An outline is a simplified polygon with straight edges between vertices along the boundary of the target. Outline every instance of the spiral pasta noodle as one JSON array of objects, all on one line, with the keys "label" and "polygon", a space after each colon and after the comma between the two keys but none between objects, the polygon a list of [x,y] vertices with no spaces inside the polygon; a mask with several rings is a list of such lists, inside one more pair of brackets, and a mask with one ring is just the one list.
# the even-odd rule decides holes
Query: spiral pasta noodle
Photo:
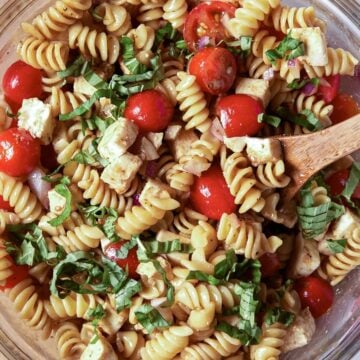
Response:
[{"label": "spiral pasta noodle", "polygon": [[71,358],[73,357],[77,357],[85,350],[85,345],[82,341],[80,337],[80,333],[77,327],[74,323],[68,321],[61,324],[56,330],[55,335],[55,339],[57,346],[58,352],[61,359]]},{"label": "spiral pasta noodle", "polygon": [[19,43],[17,51],[22,60],[28,64],[38,69],[42,69],[46,71],[57,71],[64,70],[68,59],[69,51],[69,46],[64,42],[59,41],[55,41],[51,42],[37,39],[34,37],[29,37],[23,41]]},{"label": "spiral pasta noodle", "polygon": [[136,57],[139,62],[143,64],[148,65],[150,60],[153,56],[152,48],[154,44],[155,38],[155,32],[153,28],[144,24],[140,24],[137,28],[131,29],[126,35],[134,41],[134,46],[136,53]]},{"label": "spiral pasta noodle", "polygon": [[209,112],[204,94],[197,83],[195,76],[180,71],[177,75],[180,80],[179,84],[176,86],[177,94],[177,99],[180,104],[179,108],[183,113],[183,120],[186,124],[185,129],[188,130],[194,128],[202,132],[206,132],[211,126],[211,121],[209,118]]},{"label": "spiral pasta noodle", "polygon": [[14,274],[14,272],[12,268],[13,267],[13,263],[7,251],[4,246],[3,241],[3,239],[1,239],[0,250],[0,285],[4,285],[7,279]]},{"label": "spiral pasta noodle", "polygon": [[258,58],[262,58],[264,62],[266,65],[270,65],[271,63],[269,59],[266,55],[266,52],[276,47],[278,44],[277,38],[274,36],[270,35],[269,31],[265,30],[259,30],[254,37],[252,45],[252,52],[254,56]]},{"label": "spiral pasta noodle", "polygon": [[104,32],[98,32],[95,30],[91,30],[88,26],[84,26],[79,22],[72,25],[69,29],[69,46],[72,50],[78,48],[80,52],[86,56],[90,56],[96,59],[99,59],[110,64],[114,64],[117,60],[120,54],[120,45],[118,39],[113,35],[108,35]]},{"label": "spiral pasta noodle", "polygon": [[256,172],[257,178],[261,184],[268,188],[282,188],[288,185],[290,181],[290,177],[285,174],[285,165],[283,160],[279,160],[274,163],[268,161],[266,164],[262,164],[257,167]]},{"label": "spiral pasta noodle", "polygon": [[67,30],[69,26],[70,26],[78,20],[82,18],[84,12],[90,8],[92,3],[91,0],[57,0],[55,5],[50,7],[45,11],[35,17],[31,24],[26,22],[22,23],[22,27],[23,31],[36,38],[42,40],[46,39],[53,40],[57,34]]},{"label": "spiral pasta noodle", "polygon": [[164,15],[163,6],[165,2],[164,0],[160,0],[162,1],[151,2],[144,4],[141,5],[138,11],[138,15],[136,19],[141,23],[142,23],[156,30],[160,27],[159,23],[163,16]]},{"label": "spiral pasta noodle", "polygon": [[122,356],[126,359],[133,360],[141,360],[140,354],[140,350],[145,346],[145,340],[143,336],[135,331],[119,331],[116,336],[116,340],[117,348]]},{"label": "spiral pasta noodle", "polygon": [[42,76],[42,88],[45,93],[51,93],[53,87],[59,88],[63,87],[66,83],[66,81],[65,79],[61,79],[57,74],[58,73],[49,72],[46,76]]},{"label": "spiral pasta noodle", "polygon": [[187,8],[188,6],[186,0],[168,0],[163,6],[164,13],[163,16],[164,19],[170,22],[175,29],[179,29],[184,25],[187,13]]},{"label": "spiral pasta noodle", "polygon": [[25,319],[28,325],[36,330],[41,330],[41,334],[42,338],[48,338],[52,330],[53,324],[51,319],[46,312],[44,302],[40,299],[32,280],[28,278],[20,282],[11,289],[8,293],[8,297],[14,304],[16,310],[19,314],[20,318]]},{"label": "spiral pasta noodle", "polygon": [[259,79],[264,77],[265,74],[269,73],[269,71],[273,71],[272,66],[268,65],[265,64],[263,57],[257,57],[251,54],[247,57],[245,65],[246,69],[248,72],[250,77],[255,79]]},{"label": "spiral pasta noodle", "polygon": [[199,221],[207,221],[208,219],[207,217],[201,214],[190,208],[185,207],[180,213],[175,216],[171,227],[170,227],[172,231],[178,231],[181,235],[186,236],[190,236],[192,232],[196,225],[198,225]]}]

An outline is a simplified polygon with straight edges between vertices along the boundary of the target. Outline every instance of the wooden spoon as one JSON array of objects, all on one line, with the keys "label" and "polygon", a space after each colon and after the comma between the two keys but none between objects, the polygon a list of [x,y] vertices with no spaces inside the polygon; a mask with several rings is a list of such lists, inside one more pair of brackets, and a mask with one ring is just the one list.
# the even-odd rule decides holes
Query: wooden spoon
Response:
[{"label": "wooden spoon", "polygon": [[291,199],[299,190],[309,178],[328,165],[341,158],[359,149],[360,149],[360,113],[345,121],[338,124],[317,132],[305,135],[293,136],[286,136],[277,138],[283,146],[284,160],[287,166],[287,174],[293,179],[290,184],[283,192],[282,197],[283,203]]}]

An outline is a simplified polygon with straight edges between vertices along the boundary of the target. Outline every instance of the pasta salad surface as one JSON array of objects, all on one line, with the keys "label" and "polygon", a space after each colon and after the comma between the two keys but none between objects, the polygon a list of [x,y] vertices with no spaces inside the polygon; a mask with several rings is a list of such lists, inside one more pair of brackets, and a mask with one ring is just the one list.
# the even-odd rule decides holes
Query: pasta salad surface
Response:
[{"label": "pasta salad surface", "polygon": [[16,314],[44,339],[54,337],[59,359],[104,360],[172,360],[271,360],[279,359],[280,355],[309,343],[316,329],[315,320],[332,308],[335,287],[360,263],[360,164],[347,156],[314,176],[291,201],[283,202],[282,191],[290,184],[279,141],[273,136],[306,134],[329,127],[360,112],[357,102],[339,87],[343,76],[354,76],[358,60],[348,51],[328,46],[325,22],[318,18],[313,7],[290,8],[277,0],[188,1],[184,0],[57,0],[47,9],[21,25],[24,35],[16,50],[20,59],[8,68],[2,80],[3,99],[0,108],[0,288],[13,303]]}]

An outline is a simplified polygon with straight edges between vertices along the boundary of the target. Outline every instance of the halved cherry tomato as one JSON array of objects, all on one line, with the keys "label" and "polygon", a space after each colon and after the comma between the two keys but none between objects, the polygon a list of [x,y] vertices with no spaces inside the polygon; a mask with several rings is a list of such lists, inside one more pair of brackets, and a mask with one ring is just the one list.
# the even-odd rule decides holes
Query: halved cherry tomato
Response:
[{"label": "halved cherry tomato", "polygon": [[13,111],[16,112],[24,99],[36,97],[40,98],[42,94],[42,86],[41,79],[42,75],[40,70],[34,68],[22,61],[17,61],[8,68],[5,73],[2,80],[2,86],[4,91],[5,97]]},{"label": "halved cherry tomato", "polygon": [[2,210],[9,211],[13,211],[13,208],[7,200],[6,202],[0,194],[0,209]]},{"label": "halved cherry tomato", "polygon": [[348,119],[357,114],[360,113],[360,107],[356,100],[350,95],[343,93],[339,93],[332,102],[334,109],[331,118],[332,122],[336,124]]},{"label": "halved cherry tomato", "polygon": [[126,258],[122,259],[117,257],[117,251],[122,248],[122,246],[128,241],[119,241],[111,244],[105,249],[105,256],[111,260],[117,263],[123,270],[127,269],[128,273],[131,278],[137,278],[140,276],[135,272],[139,264],[139,261],[137,257],[137,247],[130,249]]},{"label": "halved cherry tomato", "polygon": [[156,90],[147,90],[140,93],[138,93],[129,97],[124,113],[125,117],[135,122],[141,132],[156,132],[164,130],[170,122],[174,113],[174,107],[166,96],[162,93]]},{"label": "halved cherry tomato", "polygon": [[41,164],[49,170],[54,171],[59,165],[57,161],[57,155],[52,144],[48,144],[50,145],[45,145],[41,146]]},{"label": "halved cherry tomato", "polygon": [[[8,278],[6,280],[4,285],[0,286],[0,291],[1,291],[15,287],[17,284],[24,280],[28,277],[29,267],[25,265],[19,265],[13,264],[10,269],[12,270],[13,274]],[[9,257],[7,258],[9,258],[12,263],[14,261]]]},{"label": "halved cherry tomato", "polygon": [[229,35],[224,27],[221,20],[226,16],[230,18],[234,17],[236,8],[232,5],[224,2],[216,1],[212,1],[210,2],[202,3],[193,8],[189,14],[187,15],[184,27],[184,38],[190,49],[190,50],[194,51],[198,49],[198,42],[201,37],[208,36],[215,44],[221,41],[229,38]]},{"label": "halved cherry tomato", "polygon": [[258,122],[258,115],[263,112],[263,106],[259,101],[247,95],[239,94],[232,95],[221,98],[217,103],[216,108],[216,112],[225,131],[226,137],[250,136],[254,135],[262,128],[262,124]]},{"label": "halved cherry tomato", "polygon": [[220,220],[222,213],[231,213],[236,210],[236,206],[234,202],[234,198],[231,194],[224,178],[221,168],[216,164],[211,166],[208,170],[202,173],[200,177],[196,177],[190,193],[190,200],[192,205],[195,210],[212,219],[216,220]]},{"label": "halved cherry tomato", "polygon": [[227,92],[231,87],[235,79],[237,70],[236,61],[232,53],[225,48],[217,47],[210,47],[204,49],[194,55],[189,64],[189,72],[196,77],[198,83],[204,92],[214,95],[218,95]]},{"label": "halved cherry tomato", "polygon": [[259,260],[261,264],[261,271],[262,277],[270,277],[274,275],[279,271],[281,267],[281,263],[277,254],[267,253],[266,253],[260,257]]},{"label": "halved cherry tomato", "polygon": [[[332,174],[327,178],[326,179],[326,183],[329,185],[330,189],[331,195],[336,196],[341,194],[345,187],[350,174],[350,173],[349,169],[343,169]],[[360,184],[358,184],[354,191],[352,195],[352,199],[360,199]]]},{"label": "halved cherry tomato", "polygon": [[332,75],[334,76],[325,77],[324,80],[330,85],[320,85],[318,89],[318,92],[322,97],[326,103],[329,103],[333,101],[337,94],[339,90],[340,84],[340,79],[341,81],[340,75]]},{"label": "halved cherry tomato", "polygon": [[18,128],[10,128],[0,133],[0,170],[11,176],[23,176],[28,174],[38,165],[40,158],[40,144],[38,140],[33,138],[26,130]]},{"label": "halved cherry tomato", "polygon": [[303,308],[309,307],[310,311],[315,318],[317,318],[321,316],[329,310],[333,303],[334,298],[334,294],[333,289],[329,283],[323,279],[317,277],[311,276],[297,279],[294,285],[294,289],[296,290],[299,295],[301,302]]}]

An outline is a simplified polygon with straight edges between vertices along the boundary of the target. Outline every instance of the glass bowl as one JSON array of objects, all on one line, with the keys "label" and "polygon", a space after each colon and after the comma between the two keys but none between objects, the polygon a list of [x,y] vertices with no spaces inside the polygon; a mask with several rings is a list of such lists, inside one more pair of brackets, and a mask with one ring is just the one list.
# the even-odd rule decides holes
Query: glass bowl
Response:
[{"label": "glass bowl", "polygon": [[[360,268],[350,274],[336,289],[336,301],[330,312],[321,318],[317,323],[317,331],[313,339],[307,346],[287,354],[283,358],[287,360],[323,360],[327,359],[338,360],[360,359],[360,284],[359,280]],[[18,318],[9,300],[4,295],[0,293],[0,304],[1,308],[0,319],[0,359],[5,358],[11,360],[49,360],[56,359],[56,346],[53,339],[42,341],[38,333],[26,327]],[[360,59],[360,0],[283,0],[283,3],[294,6],[314,6],[319,17],[326,21],[328,28],[328,37],[331,46],[344,48],[351,51],[356,57]],[[20,30],[20,23],[31,18],[48,6],[51,1],[47,0],[0,0],[0,79],[6,69],[16,58],[16,47],[22,35]],[[353,94],[360,102],[360,83],[358,78],[344,78],[342,87]]]}]

